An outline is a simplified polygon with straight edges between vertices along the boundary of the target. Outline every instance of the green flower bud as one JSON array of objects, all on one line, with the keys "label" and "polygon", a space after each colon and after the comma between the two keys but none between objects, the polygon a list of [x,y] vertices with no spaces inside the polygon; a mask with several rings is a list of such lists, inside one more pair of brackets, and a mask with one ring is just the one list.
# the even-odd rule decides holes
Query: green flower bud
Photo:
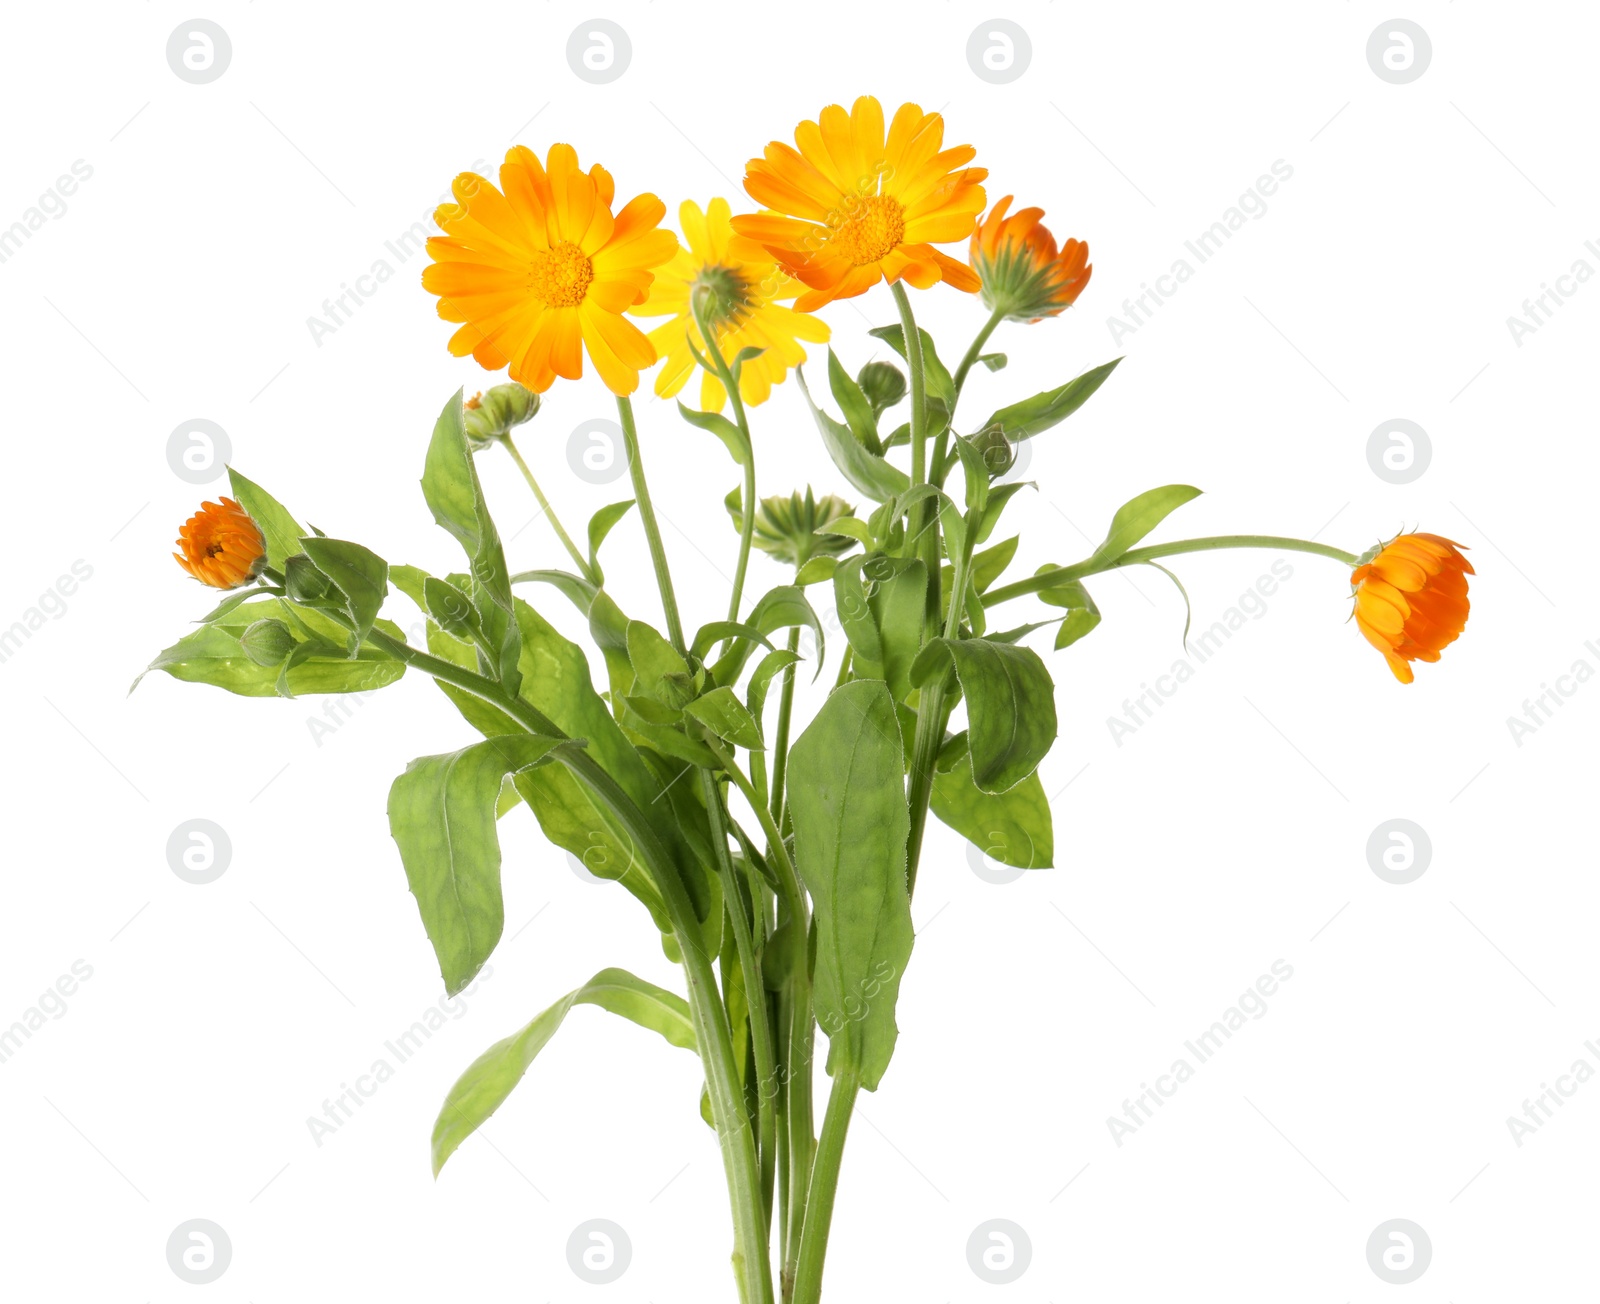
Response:
[{"label": "green flower bud", "polygon": [[905,376],[897,366],[885,361],[874,361],[865,364],[856,379],[876,416],[896,404],[906,395],[907,383]]},{"label": "green flower bud", "polygon": [[491,387],[487,392],[476,395],[466,401],[464,418],[467,441],[473,451],[481,451],[507,435],[511,429],[531,419],[539,411],[540,396],[514,381]]},{"label": "green flower bud", "polygon": [[978,450],[987,468],[991,479],[997,478],[1009,471],[1016,461],[1016,447],[1006,436],[999,425],[992,425],[972,436],[970,442]]},{"label": "green flower bud", "polygon": [[270,617],[255,621],[240,634],[240,643],[247,657],[255,664],[262,667],[273,667],[281,664],[293,650],[297,642],[288,626],[282,621]]},{"label": "green flower bud", "polygon": [[[832,494],[816,499],[809,485],[803,496],[797,491],[788,497],[777,496],[764,499],[758,503],[753,533],[754,546],[777,560],[799,567],[816,555],[838,556],[855,546],[856,541],[846,536],[815,534],[816,530],[853,513],[854,507]],[[741,492],[736,489],[724,500],[736,529],[742,530]]]}]

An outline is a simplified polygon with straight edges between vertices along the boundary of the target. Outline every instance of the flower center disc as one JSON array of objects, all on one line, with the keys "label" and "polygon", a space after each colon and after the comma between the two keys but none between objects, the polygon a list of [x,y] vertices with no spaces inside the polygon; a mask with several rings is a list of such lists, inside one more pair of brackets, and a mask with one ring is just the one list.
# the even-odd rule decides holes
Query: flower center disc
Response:
[{"label": "flower center disc", "polygon": [[594,277],[593,264],[577,245],[570,241],[561,241],[548,250],[534,254],[529,270],[529,287],[537,297],[550,307],[573,307],[581,303]]},{"label": "flower center disc", "polygon": [[846,218],[835,231],[833,241],[854,266],[863,266],[879,261],[901,243],[905,234],[905,210],[899,201],[885,194],[856,199],[851,204]]}]

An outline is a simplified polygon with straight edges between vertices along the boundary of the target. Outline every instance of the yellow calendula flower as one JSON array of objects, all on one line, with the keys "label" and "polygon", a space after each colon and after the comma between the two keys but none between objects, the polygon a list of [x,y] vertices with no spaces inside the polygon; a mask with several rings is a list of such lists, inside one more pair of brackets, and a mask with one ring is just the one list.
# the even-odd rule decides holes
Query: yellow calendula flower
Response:
[{"label": "yellow calendula flower", "polygon": [[765,246],[785,269],[808,287],[795,304],[802,312],[864,292],[880,281],[906,280],[920,289],[942,281],[968,293],[979,289],[979,279],[968,265],[935,249],[933,245],[968,239],[985,204],[985,169],[966,167],[977,152],[969,145],[943,149],[944,119],[909,102],[896,111],[886,133],[882,108],[874,97],[862,96],[849,112],[835,104],[823,109],[817,121],[804,120],[795,131],[796,148],[774,140],[747,168],[745,190],[770,212],[733,218],[733,229]]},{"label": "yellow calendula flower", "polygon": [[[704,212],[691,200],[680,205],[680,221],[687,248],[680,248],[670,263],[658,270],[648,300],[632,312],[639,317],[670,316],[670,320],[654,329],[648,338],[665,361],[655,380],[655,393],[667,398],[681,391],[696,365],[690,346],[704,356],[708,348],[693,311],[697,295],[702,300],[718,349],[730,363],[742,349],[756,348],[764,351],[741,365],[739,391],[745,404],[761,404],[792,368],[807,360],[799,341],[818,343],[829,340],[829,327],[818,319],[778,301],[793,298],[803,289],[760,245],[735,233],[727,200],[715,198]],[[702,371],[701,409],[719,411],[725,403],[725,389],[718,377]]]},{"label": "yellow calendula flower", "polygon": [[656,352],[642,332],[622,314],[647,299],[655,268],[671,259],[678,245],[673,234],[658,228],[666,209],[658,197],[642,193],[613,215],[614,181],[598,163],[584,173],[571,145],[553,145],[544,164],[525,146],[511,148],[499,173],[500,189],[476,174],[462,173],[452,185],[457,203],[440,206],[434,219],[446,234],[426,242],[433,264],[423,271],[423,288],[439,296],[438,313],[447,321],[463,323],[448,345],[455,356],[471,355],[489,371],[509,366],[511,378],[538,393],[547,391],[557,377],[579,379],[586,351],[605,385],[619,396],[636,390],[640,371],[656,362]]}]

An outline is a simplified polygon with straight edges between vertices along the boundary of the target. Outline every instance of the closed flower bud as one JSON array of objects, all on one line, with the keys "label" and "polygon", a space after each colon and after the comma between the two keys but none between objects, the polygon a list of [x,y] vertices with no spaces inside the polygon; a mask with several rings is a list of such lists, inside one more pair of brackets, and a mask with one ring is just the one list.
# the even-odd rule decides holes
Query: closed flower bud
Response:
[{"label": "closed flower bud", "polygon": [[253,622],[240,636],[240,643],[246,655],[254,664],[264,667],[279,666],[293,650],[297,642],[289,628],[284,622],[270,617]]},{"label": "closed flower bud", "polygon": [[871,361],[862,368],[856,380],[876,415],[897,404],[905,395],[907,388],[906,378],[899,368],[887,361]]},{"label": "closed flower bud", "polygon": [[531,419],[539,411],[540,396],[514,381],[491,388],[466,400],[464,418],[467,441],[474,451],[481,451],[507,435],[511,429]]},{"label": "closed flower bud", "polygon": [[[797,491],[788,497],[776,496],[763,499],[758,504],[753,533],[754,546],[777,560],[788,563],[798,568],[813,557],[827,555],[838,556],[857,545],[855,540],[845,536],[814,533],[818,529],[853,513],[855,508],[832,494],[817,500],[809,486],[803,495]],[[736,528],[742,528],[743,521],[739,491],[735,490],[725,501]]]}]

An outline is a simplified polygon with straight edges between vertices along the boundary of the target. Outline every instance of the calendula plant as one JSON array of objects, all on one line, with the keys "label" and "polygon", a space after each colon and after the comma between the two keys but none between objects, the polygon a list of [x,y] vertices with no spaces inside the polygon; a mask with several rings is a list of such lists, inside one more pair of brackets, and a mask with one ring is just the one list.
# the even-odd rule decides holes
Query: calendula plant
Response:
[{"label": "calendula plant", "polygon": [[[243,474],[181,529],[179,561],[200,582],[232,593],[151,667],[251,697],[371,691],[414,671],[432,678],[481,738],[452,753],[414,759],[390,791],[389,826],[449,994],[465,988],[492,954],[503,928],[498,820],[526,804],[548,840],[638,900],[683,976],[681,992],[605,967],[470,1064],[445,1100],[431,1135],[434,1173],[510,1095],[575,1004],[597,1005],[700,1057],[705,1085],[700,1109],[719,1139],[732,1210],[734,1275],[744,1304],[819,1300],[832,1210],[854,1101],[880,1085],[896,1045],[895,1005],[913,955],[912,910],[929,813],[1001,863],[1034,871],[1053,863],[1052,813],[1036,770],[1057,737],[1053,682],[1035,636],[1064,651],[1101,623],[1089,583],[1099,575],[1196,551],[1263,547],[1322,555],[1350,567],[1355,621],[1403,682],[1459,634],[1467,617],[1466,561],[1448,539],[1407,533],[1360,556],[1311,540],[1243,535],[1141,543],[1198,489],[1157,486],[1114,511],[1104,541],[1087,555],[1002,584],[1018,538],[993,539],[1022,483],[1006,478],[1020,445],[1065,421],[1111,377],[1115,361],[975,419],[959,405],[973,367],[1005,368],[1006,355],[983,351],[999,326],[1058,317],[1090,283],[1087,246],[1053,239],[1038,208],[990,208],[971,146],[944,147],[942,118],[906,103],[886,123],[877,100],[863,96],[849,111],[832,105],[749,163],[745,185],[760,210],[736,216],[725,199],[680,207],[681,239],[661,227],[665,205],[647,193],[616,209],[613,178],[566,146],[509,152],[497,180],[458,176],[422,281],[455,331],[450,351],[510,377],[478,397],[445,402],[423,457],[423,498],[465,556],[459,571],[436,576],[311,529]],[[669,397],[700,381],[682,419],[721,441],[742,479],[725,501],[737,534],[732,592],[690,632],[679,609],[629,395],[656,363],[655,390]],[[514,442],[556,378],[578,382],[588,363],[615,397],[634,497],[596,512],[579,547]],[[865,506],[807,488],[761,499],[751,414],[794,371],[828,464]],[[520,466],[571,564],[512,570],[474,464],[499,444]],[[888,283],[896,318],[871,333],[885,348],[853,377],[828,350],[825,381],[838,415],[818,405],[800,366],[830,332],[814,310]],[[600,546],[629,511],[637,513],[659,593],[659,610],[623,612],[607,587]],[[911,294],[942,285],[988,310],[954,368],[915,319]],[[794,719],[804,631],[811,630],[809,676],[831,673],[835,685],[810,721]],[[538,611],[539,596],[577,604],[594,647],[567,640]],[[413,646],[383,610],[397,589],[426,616],[426,647]],[[752,549],[793,570],[789,582],[746,596]],[[818,1130],[813,1057],[822,1031],[830,1085]],[[1031,617],[1008,614],[1026,596],[1043,605]],[[967,261],[939,249],[966,240]],[[633,318],[663,319],[647,335]]]}]

